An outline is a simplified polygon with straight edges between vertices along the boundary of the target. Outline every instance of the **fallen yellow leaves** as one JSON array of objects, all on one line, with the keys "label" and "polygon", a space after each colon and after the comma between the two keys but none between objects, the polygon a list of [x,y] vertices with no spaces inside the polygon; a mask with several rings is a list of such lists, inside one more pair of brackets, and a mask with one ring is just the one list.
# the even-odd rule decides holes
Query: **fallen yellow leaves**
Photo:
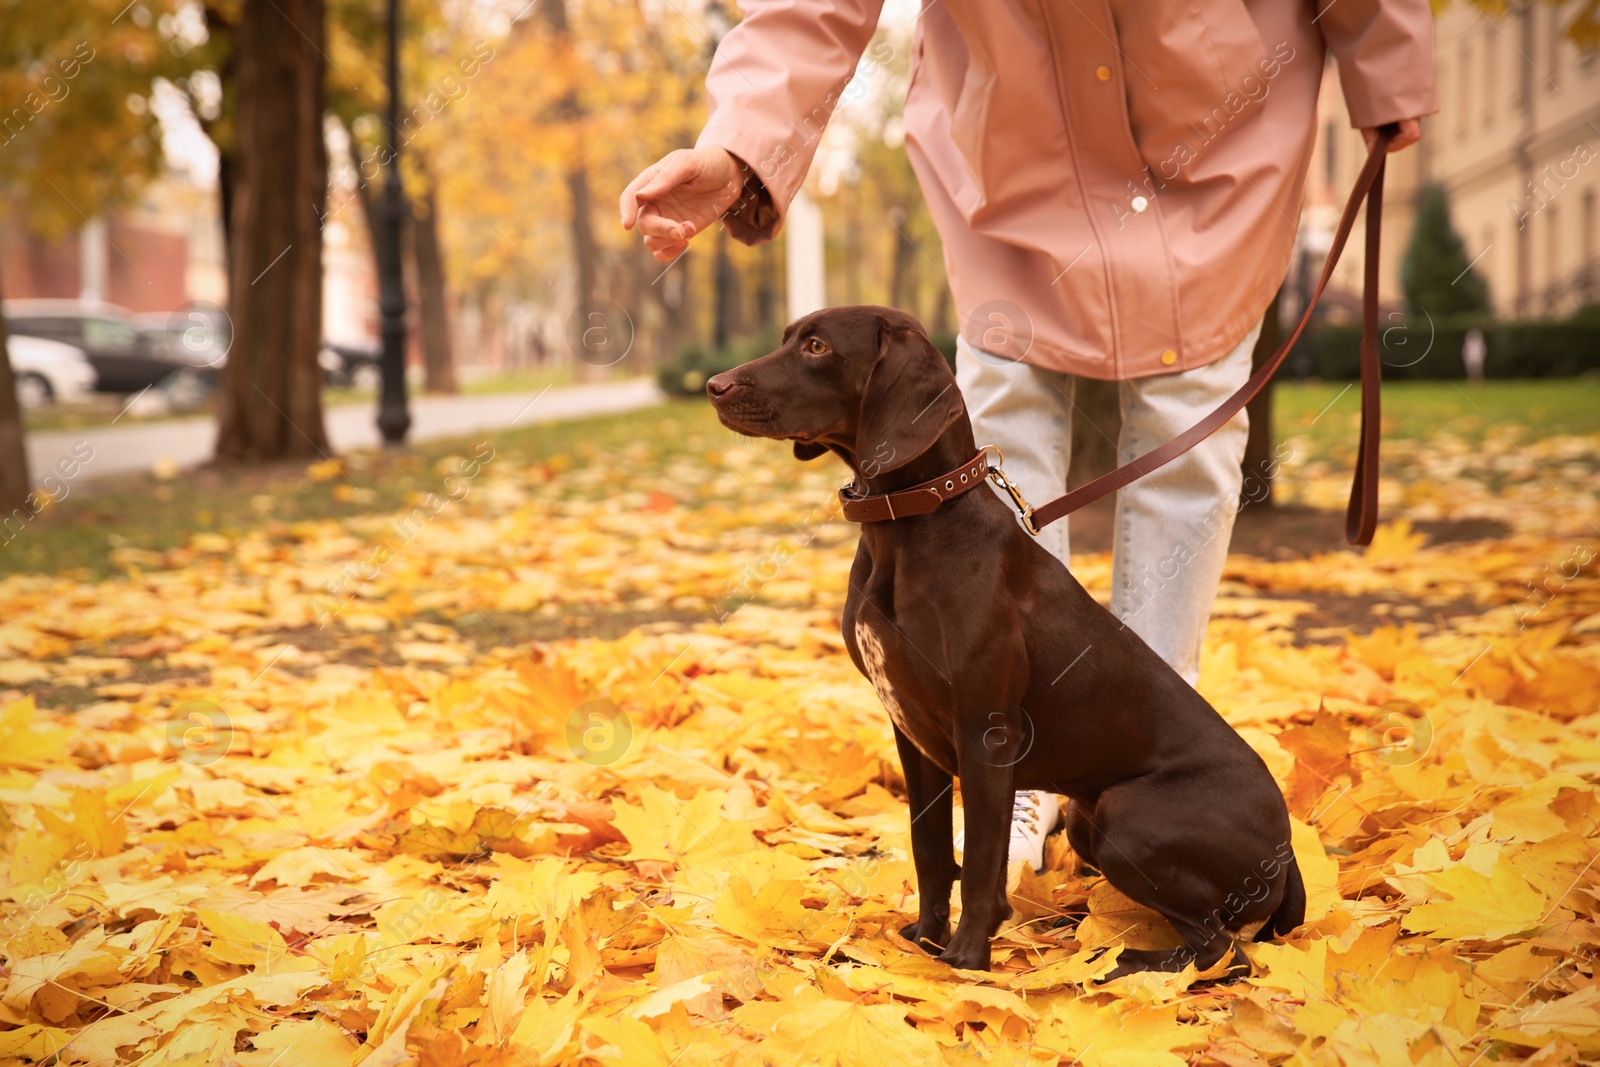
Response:
[{"label": "fallen yellow leaves", "polygon": [[[1500,540],[1433,546],[1402,522],[1383,530],[1371,551],[1276,562],[1234,556],[1205,654],[1201,688],[1268,762],[1288,796],[1310,902],[1307,925],[1283,943],[1246,946],[1255,976],[1231,986],[1195,985],[1193,973],[1102,981],[1120,947],[1170,944],[1171,929],[1075,864],[1058,837],[1046,873],[1012,871],[1013,917],[996,939],[992,974],[955,973],[914,950],[894,933],[917,909],[905,801],[887,718],[844,654],[836,627],[855,530],[824,520],[835,475],[741,442],[718,464],[674,460],[674,498],[624,476],[630,456],[563,475],[499,458],[475,487],[472,507],[444,508],[320,630],[311,603],[383,533],[386,516],[273,528],[125,558],[124,577],[96,584],[48,576],[0,582],[0,686],[29,686],[0,703],[1,1063],[164,1064],[775,1064],[1080,1063],[1085,1065],[1562,1063],[1600,1054],[1600,863],[1600,588],[1592,556],[1530,607],[1528,584],[1548,561],[1573,559],[1571,531],[1523,521]],[[1381,591],[1454,608],[1311,644],[1296,624],[1314,596]],[[568,620],[624,613],[607,637],[559,637]],[[1105,559],[1083,557],[1077,572],[1100,595],[1110,582]]]}]

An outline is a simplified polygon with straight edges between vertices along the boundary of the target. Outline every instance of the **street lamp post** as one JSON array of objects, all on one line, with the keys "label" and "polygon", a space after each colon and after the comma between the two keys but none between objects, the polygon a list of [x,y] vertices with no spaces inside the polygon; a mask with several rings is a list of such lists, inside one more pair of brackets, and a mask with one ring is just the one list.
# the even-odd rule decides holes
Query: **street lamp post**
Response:
[{"label": "street lamp post", "polygon": [[399,0],[388,0],[387,139],[387,168],[375,241],[379,274],[379,299],[381,322],[381,385],[377,425],[387,446],[403,445],[410,423],[405,375],[406,307],[401,264],[401,228],[406,210],[399,166],[398,117],[399,109],[399,63],[398,58]]}]

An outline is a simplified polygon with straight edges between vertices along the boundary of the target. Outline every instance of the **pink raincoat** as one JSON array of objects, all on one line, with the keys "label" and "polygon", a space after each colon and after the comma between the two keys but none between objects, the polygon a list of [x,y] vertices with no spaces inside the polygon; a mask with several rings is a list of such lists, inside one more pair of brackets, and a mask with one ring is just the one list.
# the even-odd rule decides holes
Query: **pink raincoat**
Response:
[{"label": "pink raincoat", "polygon": [[[1202,366],[1229,352],[1261,317],[1289,266],[1314,134],[1316,100],[1327,50],[1337,59],[1352,124],[1364,128],[1437,111],[1428,0],[927,0],[915,28],[905,120],[907,150],[940,234],[956,307],[968,343],[1046,367],[1099,378],[1122,379]],[[771,197],[729,220],[735,236],[750,244],[773,237],[809,166],[824,127],[872,36],[883,0],[744,0],[745,19],[723,39],[708,75],[711,114],[698,143],[723,147],[750,165]]]}]

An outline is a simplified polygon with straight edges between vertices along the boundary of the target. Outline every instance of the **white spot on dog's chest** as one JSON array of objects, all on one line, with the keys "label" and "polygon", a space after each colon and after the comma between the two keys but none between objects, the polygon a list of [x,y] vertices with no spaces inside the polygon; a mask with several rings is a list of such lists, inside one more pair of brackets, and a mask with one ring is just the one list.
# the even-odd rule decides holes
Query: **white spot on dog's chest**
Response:
[{"label": "white spot on dog's chest", "polygon": [[883,645],[877,634],[865,623],[857,621],[855,635],[864,671],[892,720],[902,731],[906,731],[906,717],[898,698],[888,680],[885,667],[886,657]]}]

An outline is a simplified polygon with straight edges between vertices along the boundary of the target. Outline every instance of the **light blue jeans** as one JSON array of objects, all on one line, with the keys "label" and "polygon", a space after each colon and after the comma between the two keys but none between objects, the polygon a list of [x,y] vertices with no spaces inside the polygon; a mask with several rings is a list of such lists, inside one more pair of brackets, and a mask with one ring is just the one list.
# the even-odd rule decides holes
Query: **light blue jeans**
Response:
[{"label": "light blue jeans", "polygon": [[[1119,491],[1116,498],[1111,610],[1192,685],[1198,680],[1201,646],[1229,547],[1242,481],[1241,464],[1247,438],[1247,415],[1244,411],[1183,456]],[[1004,451],[1006,473],[1036,507],[1066,492],[1076,377],[977,352],[961,339],[957,349],[957,375],[979,444],[998,444]],[[1247,381],[1259,325],[1227,355],[1205,367],[1119,382],[1121,429],[1116,445],[1121,462],[1131,460],[1186,430]],[[1069,564],[1068,519],[1061,519],[1041,531],[1040,543],[1065,564]]]}]

